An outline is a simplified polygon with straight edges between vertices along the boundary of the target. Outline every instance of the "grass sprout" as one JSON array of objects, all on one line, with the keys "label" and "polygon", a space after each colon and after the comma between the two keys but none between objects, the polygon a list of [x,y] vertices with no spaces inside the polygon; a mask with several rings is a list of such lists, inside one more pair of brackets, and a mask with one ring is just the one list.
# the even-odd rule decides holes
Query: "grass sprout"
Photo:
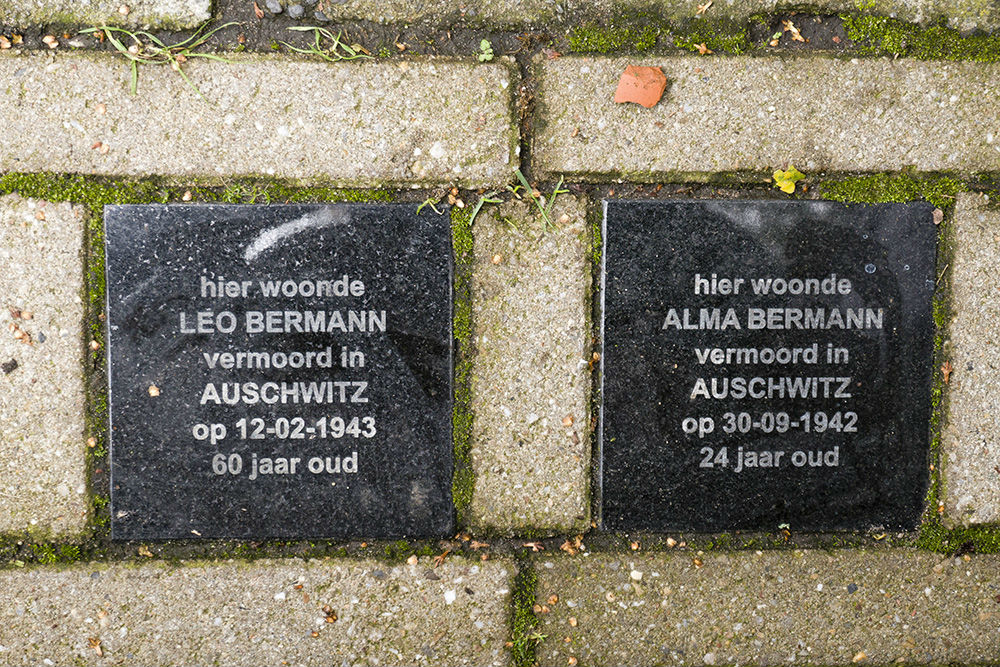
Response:
[{"label": "grass sprout", "polygon": [[[564,194],[570,191],[562,188],[564,178],[560,178],[551,195],[547,198],[539,194],[531,187],[526,178],[521,171],[517,168],[515,175],[527,193],[528,197],[533,201],[542,217],[545,232],[550,228],[555,226],[550,217],[553,210],[556,198],[560,194]],[[510,188],[515,195],[520,197],[517,192],[520,187]]]},{"label": "grass sprout", "polygon": [[439,216],[444,213],[436,208],[435,203],[440,200],[429,197],[424,202],[419,205],[416,212],[419,214],[423,208],[428,206]]},{"label": "grass sprout", "polygon": [[[300,53],[317,56],[327,61],[332,62],[352,60],[372,57],[363,52],[363,48],[357,45],[349,45],[341,41],[342,32],[338,32],[335,36],[331,31],[321,27],[303,26],[294,26],[287,29],[299,32],[313,32],[314,40],[312,44],[306,48],[300,48],[283,41],[280,43],[293,51]],[[328,43],[330,45],[324,48],[324,43]]]},{"label": "grass sprout", "polygon": [[202,58],[226,63],[231,62],[220,56],[209,53],[202,53],[194,50],[205,44],[215,33],[237,23],[229,22],[206,31],[210,21],[200,26],[192,35],[183,41],[172,44],[166,43],[148,31],[132,31],[122,28],[105,25],[82,30],[82,34],[100,34],[107,38],[112,47],[130,61],[131,74],[130,83],[130,91],[132,95],[137,95],[138,65],[169,65],[202,100],[208,102],[182,69],[183,65],[191,58]]}]

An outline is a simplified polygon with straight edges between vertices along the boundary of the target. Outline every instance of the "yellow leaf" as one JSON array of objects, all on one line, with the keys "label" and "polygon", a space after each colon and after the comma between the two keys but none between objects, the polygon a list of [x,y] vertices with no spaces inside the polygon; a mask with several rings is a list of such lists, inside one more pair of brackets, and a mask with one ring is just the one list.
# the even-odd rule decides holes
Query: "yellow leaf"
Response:
[{"label": "yellow leaf", "polygon": [[793,166],[789,164],[789,168],[785,171],[779,170],[774,171],[772,176],[774,183],[774,187],[778,187],[784,192],[791,194],[795,191],[795,183],[800,180],[806,177]]}]

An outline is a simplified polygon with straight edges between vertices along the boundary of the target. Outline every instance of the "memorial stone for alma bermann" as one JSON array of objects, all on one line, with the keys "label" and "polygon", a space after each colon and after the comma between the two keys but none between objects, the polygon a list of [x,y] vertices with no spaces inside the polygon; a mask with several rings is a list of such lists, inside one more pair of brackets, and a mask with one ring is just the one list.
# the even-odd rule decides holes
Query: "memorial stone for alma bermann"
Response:
[{"label": "memorial stone for alma bermann", "polygon": [[114,539],[223,538],[417,537],[445,535],[453,530],[451,407],[451,246],[448,216],[416,212],[414,205],[172,206],[111,206],[105,210],[108,296],[112,527]]},{"label": "memorial stone for alma bermann", "polygon": [[616,530],[731,529],[855,530],[915,527],[921,514],[928,484],[930,397],[933,351],[932,299],[935,288],[936,230],[928,204],[845,205],[826,202],[614,201],[605,203],[603,299],[603,383],[600,446],[603,527]]}]

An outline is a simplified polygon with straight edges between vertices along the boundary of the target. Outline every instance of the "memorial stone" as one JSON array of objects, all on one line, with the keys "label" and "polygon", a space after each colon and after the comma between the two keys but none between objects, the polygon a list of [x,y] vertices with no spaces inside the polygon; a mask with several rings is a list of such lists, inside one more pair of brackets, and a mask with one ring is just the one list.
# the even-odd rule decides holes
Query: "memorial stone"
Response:
[{"label": "memorial stone", "polygon": [[928,204],[846,205],[817,201],[703,202],[614,201],[605,203],[603,301],[603,402],[600,427],[602,526],[614,530],[729,530],[733,529],[852,530],[916,527],[922,510],[928,483],[933,326],[931,302],[935,287],[936,230]]},{"label": "memorial stone", "polygon": [[108,300],[112,537],[116,539],[231,538],[416,537],[446,535],[453,529],[451,409],[451,248],[448,218],[401,205],[192,206],[118,206],[105,208]]}]

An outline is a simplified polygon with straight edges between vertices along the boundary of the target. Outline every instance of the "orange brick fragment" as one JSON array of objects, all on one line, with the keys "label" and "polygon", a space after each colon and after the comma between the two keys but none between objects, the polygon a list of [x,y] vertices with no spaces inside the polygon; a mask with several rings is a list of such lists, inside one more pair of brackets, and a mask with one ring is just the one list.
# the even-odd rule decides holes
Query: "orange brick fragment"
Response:
[{"label": "orange brick fragment", "polygon": [[622,75],[621,75],[614,99],[616,103],[634,102],[650,109],[659,102],[666,87],[666,77],[659,67],[637,66],[628,65]]}]

